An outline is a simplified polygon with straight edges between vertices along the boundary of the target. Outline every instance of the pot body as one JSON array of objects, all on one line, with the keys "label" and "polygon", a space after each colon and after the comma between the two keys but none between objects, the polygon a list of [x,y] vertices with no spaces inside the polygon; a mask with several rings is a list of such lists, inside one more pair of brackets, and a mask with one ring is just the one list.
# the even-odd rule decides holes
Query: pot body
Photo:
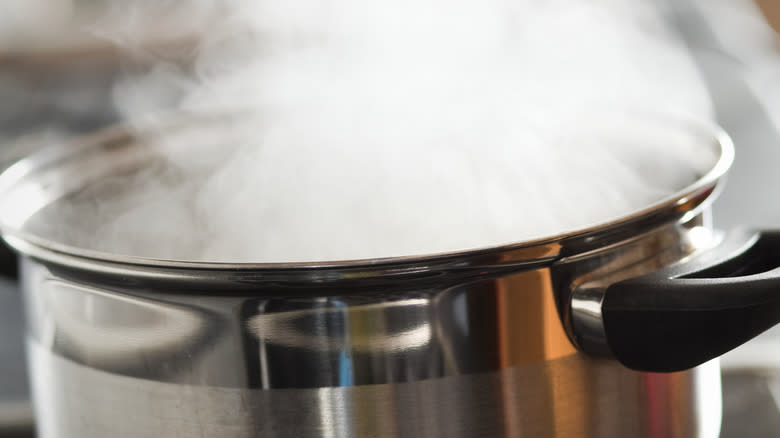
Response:
[{"label": "pot body", "polygon": [[246,437],[434,437],[717,437],[720,426],[720,376],[716,361],[684,372],[658,374],[630,371],[615,361],[589,358],[578,352],[570,317],[571,295],[579,283],[618,280],[668,266],[707,246],[711,235],[701,208],[684,217],[599,238],[605,243],[588,241],[588,250],[565,249],[557,243],[532,247],[534,264],[512,262],[528,256],[522,252],[473,266],[468,275],[441,274],[381,283],[328,283],[327,276],[292,285],[271,279],[239,276],[231,283],[208,282],[209,272],[189,271],[171,283],[158,274],[139,276],[89,269],[23,248],[22,283],[26,299],[29,353],[40,437],[158,437],[163,436]]}]

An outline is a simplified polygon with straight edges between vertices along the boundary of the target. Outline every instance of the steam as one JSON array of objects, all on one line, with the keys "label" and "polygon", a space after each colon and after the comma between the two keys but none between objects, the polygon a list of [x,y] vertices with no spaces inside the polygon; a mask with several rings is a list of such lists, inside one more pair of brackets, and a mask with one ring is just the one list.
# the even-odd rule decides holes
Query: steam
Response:
[{"label": "steam", "polygon": [[[229,1],[183,2],[202,23],[205,16],[214,21],[199,40],[193,74],[184,73],[162,58],[152,71],[123,80],[115,89],[117,104],[126,117],[136,120],[171,104],[189,112],[215,114],[240,111],[242,123],[217,129],[192,126],[190,135],[172,135],[160,144],[163,152],[179,171],[191,176],[182,184],[148,179],[136,193],[120,199],[101,199],[99,224],[73,240],[96,249],[150,257],[196,260],[272,262],[352,259],[432,253],[509,243],[561,233],[608,221],[652,204],[689,184],[712,165],[714,158],[703,137],[654,122],[648,113],[687,113],[707,119],[711,105],[687,52],[665,22],[657,3],[638,0],[554,1],[378,0]],[[127,26],[115,40],[127,42],[136,32]],[[123,13],[141,3],[121,1]],[[202,173],[203,163],[222,164]],[[196,144],[188,153],[184,143]]]}]

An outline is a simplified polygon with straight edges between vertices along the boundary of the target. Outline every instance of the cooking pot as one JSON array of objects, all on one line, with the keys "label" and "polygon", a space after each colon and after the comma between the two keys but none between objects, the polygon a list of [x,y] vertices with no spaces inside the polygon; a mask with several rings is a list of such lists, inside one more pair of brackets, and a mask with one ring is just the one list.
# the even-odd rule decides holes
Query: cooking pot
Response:
[{"label": "cooking pot", "polygon": [[29,356],[39,433],[42,437],[280,436],[320,437],[343,436],[500,437],[504,436],[589,437],[715,437],[720,425],[720,380],[716,357],[774,324],[780,315],[775,291],[780,263],[780,235],[770,232],[720,234],[712,229],[707,212],[734,154],[726,134],[708,124],[663,120],[658,128],[692,130],[704,136],[703,151],[719,156],[712,169],[687,188],[636,213],[585,229],[527,242],[441,254],[340,262],[257,264],[163,260],[105,253],[69,242],[69,229],[90,212],[70,210],[71,201],[126,187],[115,183],[116,176],[131,177],[159,165],[163,144],[154,138],[210,123],[227,128],[225,118],[193,116],[167,121],[149,128],[119,126],[82,139],[66,148],[49,149],[15,164],[0,177],[0,219],[5,240],[21,254],[21,279],[26,302]]}]

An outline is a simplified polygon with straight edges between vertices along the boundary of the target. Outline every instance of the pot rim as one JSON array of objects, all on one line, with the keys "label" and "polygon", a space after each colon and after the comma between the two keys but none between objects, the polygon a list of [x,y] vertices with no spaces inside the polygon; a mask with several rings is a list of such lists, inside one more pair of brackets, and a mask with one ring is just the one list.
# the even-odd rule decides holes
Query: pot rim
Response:
[{"label": "pot rim", "polygon": [[[443,266],[506,265],[532,267],[545,265],[565,255],[584,252],[629,238],[641,232],[669,222],[685,222],[696,215],[713,200],[718,188],[734,159],[734,146],[728,134],[715,123],[688,117],[674,121],[707,133],[714,142],[713,146],[719,149],[719,157],[709,171],[690,185],[636,212],[588,227],[531,240],[447,252],[364,259],[302,262],[214,262],[177,260],[123,255],[81,248],[40,237],[10,225],[0,216],[0,231],[4,240],[17,251],[32,258],[74,268],[109,273],[131,273],[138,270],[155,270],[160,272],[175,271],[178,278],[182,271],[195,270],[224,271],[280,271],[291,272],[333,270],[341,271],[340,278],[361,278],[392,274],[427,271]],[[16,183],[44,165],[49,165],[80,150],[86,149],[110,142],[119,142],[131,135],[128,124],[123,123],[74,139],[67,144],[41,151],[17,162],[0,174],[0,200],[10,192]]]}]

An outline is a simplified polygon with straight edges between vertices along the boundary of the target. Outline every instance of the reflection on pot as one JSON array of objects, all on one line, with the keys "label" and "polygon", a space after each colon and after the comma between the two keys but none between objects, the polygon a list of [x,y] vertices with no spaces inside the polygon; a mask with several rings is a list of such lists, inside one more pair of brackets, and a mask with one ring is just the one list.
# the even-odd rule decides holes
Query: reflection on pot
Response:
[{"label": "reflection on pot", "polygon": [[214,315],[204,310],[177,304],[165,303],[127,295],[114,295],[106,291],[55,280],[40,282],[40,294],[28,295],[26,304],[29,317],[29,334],[39,343],[59,352],[62,356],[93,367],[126,375],[175,379],[180,372],[190,372],[193,359],[212,346],[223,332],[220,328],[222,324]]}]

